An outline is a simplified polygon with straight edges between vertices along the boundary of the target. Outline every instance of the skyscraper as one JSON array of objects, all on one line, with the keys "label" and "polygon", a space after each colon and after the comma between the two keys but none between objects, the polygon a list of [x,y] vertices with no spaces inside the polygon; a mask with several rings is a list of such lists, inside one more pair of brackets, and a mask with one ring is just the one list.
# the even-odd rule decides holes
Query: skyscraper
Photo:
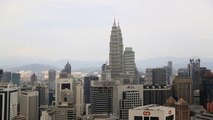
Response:
[{"label": "skyscraper", "polygon": [[199,86],[201,82],[199,81],[199,77],[197,75],[199,74],[200,68],[200,59],[197,59],[193,60],[195,59],[190,59],[190,64],[188,65],[189,71],[190,76],[192,80],[192,85],[193,91],[200,89],[199,88]]},{"label": "skyscraper", "polygon": [[3,69],[0,69],[0,83],[2,81],[3,73]]},{"label": "skyscraper", "polygon": [[135,54],[131,47],[126,47],[124,53],[124,65],[125,79],[128,79],[129,80],[129,84],[137,83],[136,76],[136,71],[135,58]]},{"label": "skyscraper", "polygon": [[182,97],[184,99],[188,102],[187,103],[191,104],[192,102],[193,95],[192,94],[192,82],[191,78],[187,77],[180,77],[176,76],[173,82],[173,96],[177,97],[178,99]]},{"label": "skyscraper", "polygon": [[64,68],[61,72],[59,77],[62,78],[69,78],[67,77],[71,76],[71,66],[69,62],[67,62],[67,63],[64,67]]},{"label": "skyscraper", "polygon": [[167,85],[166,78],[166,69],[164,68],[154,68],[152,71],[153,81],[153,85]]},{"label": "skyscraper", "polygon": [[12,120],[16,115],[17,117],[17,113],[18,97],[18,93],[17,86],[9,83],[0,83],[0,119],[3,120]]},{"label": "skyscraper", "polygon": [[38,93],[37,91],[21,91],[20,98],[20,113],[26,115],[27,115],[27,120],[38,120],[39,118],[38,114],[39,110],[38,112],[39,107],[38,104],[39,104]]},{"label": "skyscraper", "polygon": [[4,72],[3,75],[2,81],[5,82],[9,83],[10,82],[11,82],[12,77],[12,73],[10,72]]},{"label": "skyscraper", "polygon": [[34,72],[31,76],[31,77],[30,81],[32,86],[33,86],[35,81],[37,81],[37,77],[35,73]]},{"label": "skyscraper", "polygon": [[56,80],[56,93],[55,91],[56,97],[56,105],[59,105],[63,103],[64,102],[69,103],[73,103],[74,99],[73,83],[74,79],[72,78],[60,78]]},{"label": "skyscraper", "polygon": [[114,23],[112,27],[110,38],[110,43],[109,60],[109,64],[111,72],[111,76],[112,80],[120,80],[122,78],[123,70],[123,40],[121,30],[119,25],[117,26],[114,20]]},{"label": "skyscraper", "polygon": [[81,118],[81,114],[82,115],[84,111],[83,107],[84,109],[84,91],[82,83],[81,82],[77,84],[76,89],[76,118]]},{"label": "skyscraper", "polygon": [[115,85],[117,86],[113,86],[113,113],[114,115],[119,117],[120,120],[128,120],[128,110],[140,106],[144,105],[143,104],[143,85]]},{"label": "skyscraper", "polygon": [[112,104],[113,100],[113,82],[107,81],[92,81],[91,84],[91,99],[90,97],[91,105],[91,113],[94,114],[105,114],[109,115],[113,113],[112,108],[113,108]]},{"label": "skyscraper", "polygon": [[39,99],[39,106],[46,105],[48,105],[49,95],[49,91],[47,85],[44,83],[36,83],[35,88],[36,91],[38,91]]},{"label": "skyscraper", "polygon": [[54,91],[55,89],[55,85],[56,75],[56,71],[52,69],[48,71],[48,76],[49,82],[48,80],[49,84],[49,90]]},{"label": "skyscraper", "polygon": [[19,87],[20,83],[20,78],[21,80],[20,75],[20,73],[12,73],[12,83],[18,85]]},{"label": "skyscraper", "polygon": [[98,81],[99,79],[99,77],[94,75],[91,75],[84,77],[84,96],[86,105],[88,103],[90,103],[90,93],[91,81]]}]

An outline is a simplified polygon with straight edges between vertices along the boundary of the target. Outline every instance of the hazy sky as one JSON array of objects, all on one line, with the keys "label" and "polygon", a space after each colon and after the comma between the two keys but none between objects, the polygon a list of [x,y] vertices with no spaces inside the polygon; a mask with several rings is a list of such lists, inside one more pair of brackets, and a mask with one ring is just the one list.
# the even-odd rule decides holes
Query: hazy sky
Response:
[{"label": "hazy sky", "polygon": [[56,60],[67,58],[78,60],[108,60],[109,49],[110,33],[114,17],[119,21],[122,30],[124,46],[128,47],[132,47],[136,54],[136,60],[162,56],[188,57],[192,56],[213,57],[213,0],[0,0],[0,56],[5,57],[29,57]]}]

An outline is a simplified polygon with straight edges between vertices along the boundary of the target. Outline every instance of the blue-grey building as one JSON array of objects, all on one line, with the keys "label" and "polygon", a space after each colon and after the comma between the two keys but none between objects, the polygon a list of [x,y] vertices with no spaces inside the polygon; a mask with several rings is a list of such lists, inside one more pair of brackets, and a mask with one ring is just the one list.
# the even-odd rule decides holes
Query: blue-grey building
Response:
[{"label": "blue-grey building", "polygon": [[88,103],[90,103],[90,93],[91,81],[98,81],[99,80],[98,76],[93,75],[89,75],[89,76],[84,77],[84,93],[85,101],[86,105]]}]

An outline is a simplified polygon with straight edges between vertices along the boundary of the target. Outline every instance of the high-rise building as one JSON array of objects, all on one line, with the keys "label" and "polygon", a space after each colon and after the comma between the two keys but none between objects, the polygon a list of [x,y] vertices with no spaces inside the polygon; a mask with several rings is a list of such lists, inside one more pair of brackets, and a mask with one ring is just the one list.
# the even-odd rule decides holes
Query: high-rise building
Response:
[{"label": "high-rise building", "polygon": [[199,74],[200,68],[200,59],[190,59],[190,64],[188,66],[189,70],[189,74],[192,80],[192,86],[193,90],[192,88],[193,91],[198,90],[199,90],[199,86],[200,82],[198,77],[197,76],[198,72]]},{"label": "high-rise building", "polygon": [[55,116],[55,120],[76,120],[75,114],[75,110],[73,105],[71,104],[69,104],[65,102],[61,103],[63,104],[57,105],[55,113],[56,115]]},{"label": "high-rise building", "polygon": [[69,78],[67,77],[71,76],[71,66],[69,62],[67,62],[67,63],[64,67],[64,68],[61,72],[59,76],[61,78]]},{"label": "high-rise building", "polygon": [[85,102],[86,104],[90,103],[90,93],[91,81],[98,81],[99,79],[99,77],[94,75],[91,75],[84,77],[84,94]]},{"label": "high-rise building", "polygon": [[91,107],[91,114],[105,114],[109,115],[113,113],[113,104],[112,106],[113,102],[113,82],[107,81],[91,81],[91,90],[90,88],[91,93],[90,93],[91,95],[90,99]]},{"label": "high-rise building", "polygon": [[153,83],[153,71],[152,73],[153,68],[146,68],[145,79],[144,84],[147,85],[152,85]]},{"label": "high-rise building", "polygon": [[123,72],[123,40],[121,30],[119,25],[117,26],[114,20],[114,23],[112,27],[110,38],[110,43],[109,60],[109,64],[111,72],[111,76],[112,80],[121,80]]},{"label": "high-rise building", "polygon": [[32,86],[34,85],[35,81],[37,81],[38,78],[37,77],[35,73],[34,72],[31,76],[31,77],[30,81]]},{"label": "high-rise building", "polygon": [[143,97],[143,105],[154,104],[164,105],[165,101],[171,96],[171,87],[169,86],[154,86],[144,85],[143,90],[144,90]]},{"label": "high-rise building", "polygon": [[177,101],[172,97],[170,97],[170,98],[166,100],[166,105],[172,107],[176,108],[175,109],[175,114],[176,112],[175,119],[176,120],[191,120],[190,116],[190,112],[189,107],[186,101],[182,98],[181,98]]},{"label": "high-rise building", "polygon": [[173,82],[172,92],[173,96],[179,98],[177,99],[182,98],[187,101],[187,103],[191,104],[193,102],[192,98],[193,99],[192,82],[191,78],[187,77],[182,77],[176,76]]},{"label": "high-rise building", "polygon": [[11,120],[15,117],[17,116],[17,112],[18,100],[18,93],[17,86],[9,83],[0,83],[0,119],[3,120]]},{"label": "high-rise building", "polygon": [[12,73],[12,83],[17,85],[18,87],[20,85],[20,81],[21,77],[20,78],[20,73]]},{"label": "high-rise building", "polygon": [[206,110],[213,112],[213,105],[211,105],[213,101],[213,74],[210,70],[209,72],[206,72],[206,75],[202,77],[202,84],[200,86],[200,104],[203,105]]},{"label": "high-rise building", "polygon": [[49,91],[48,86],[44,83],[36,83],[35,86],[35,91],[38,91],[39,101],[39,106],[46,105],[48,105],[49,101]]},{"label": "high-rise building", "polygon": [[166,76],[166,69],[164,68],[154,68],[152,71],[153,78],[152,76],[153,80],[153,85],[167,85]]},{"label": "high-rise building", "polygon": [[56,71],[52,69],[48,71],[48,76],[49,82],[48,80],[49,86],[49,90],[51,91],[55,91],[55,87],[56,75]]},{"label": "high-rise building", "polygon": [[20,98],[20,113],[23,114],[27,115],[27,120],[38,120],[39,118],[39,105],[38,92],[36,91],[21,91]]},{"label": "high-rise building", "polygon": [[178,76],[181,77],[190,77],[189,74],[189,69],[187,68],[179,68],[178,71]]},{"label": "high-rise building", "polygon": [[135,58],[135,54],[131,47],[126,47],[124,53],[124,66],[125,78],[123,79],[127,79],[129,80],[128,84],[135,84],[137,83],[136,76],[136,69]]},{"label": "high-rise building", "polygon": [[56,101],[56,105],[59,105],[65,102],[68,103],[73,103],[74,101],[74,92],[73,83],[74,79],[72,78],[58,78],[60,79],[56,79],[56,90],[55,94],[56,98],[55,103]]},{"label": "high-rise building", "polygon": [[168,61],[168,65],[166,66],[164,66],[164,68],[166,71],[166,84],[169,85],[171,84],[172,72],[172,61]]},{"label": "high-rise building", "polygon": [[129,119],[127,120],[175,120],[176,113],[175,112],[175,108],[171,107],[164,106],[160,106],[155,104],[151,104],[151,105],[142,106],[134,108],[135,109],[130,109],[129,112]]},{"label": "high-rise building", "polygon": [[133,108],[138,107],[143,105],[143,85],[117,85],[113,87],[113,113],[116,117],[117,115],[119,119],[124,120],[128,120],[128,110]]},{"label": "high-rise building", "polygon": [[11,82],[12,78],[12,73],[10,72],[4,72],[3,75],[2,81],[7,83]]},{"label": "high-rise building", "polygon": [[84,91],[82,83],[81,82],[77,84],[76,89],[76,118],[78,119],[79,118],[80,119],[83,114],[84,110]]},{"label": "high-rise building", "polygon": [[0,68],[0,83],[2,81],[3,73],[4,73],[2,68],[1,70]]},{"label": "high-rise building", "polygon": [[191,120],[190,116],[190,112],[187,102],[182,98],[180,98],[176,103],[175,107],[176,115],[176,119],[174,120]]}]

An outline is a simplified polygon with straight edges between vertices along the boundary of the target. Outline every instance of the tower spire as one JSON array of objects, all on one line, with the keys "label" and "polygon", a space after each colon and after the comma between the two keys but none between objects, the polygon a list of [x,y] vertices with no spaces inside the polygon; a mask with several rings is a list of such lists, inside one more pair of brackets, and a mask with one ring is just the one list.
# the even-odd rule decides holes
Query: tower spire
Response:
[{"label": "tower spire", "polygon": [[116,27],[116,21],[114,17],[114,20],[113,27]]}]

